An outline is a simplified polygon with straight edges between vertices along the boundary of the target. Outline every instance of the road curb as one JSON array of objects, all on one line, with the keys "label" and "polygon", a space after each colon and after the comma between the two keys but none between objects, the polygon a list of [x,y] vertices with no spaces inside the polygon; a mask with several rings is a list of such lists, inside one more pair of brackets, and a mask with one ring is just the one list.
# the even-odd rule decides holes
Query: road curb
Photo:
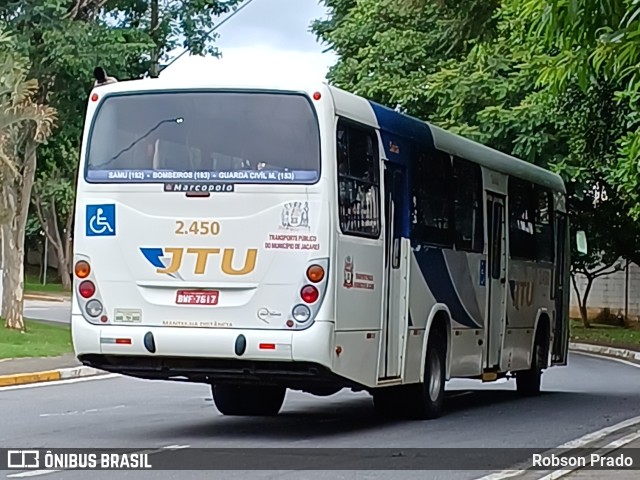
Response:
[{"label": "road curb", "polygon": [[62,303],[70,301],[71,297],[61,296],[56,296],[41,294],[29,293],[25,293],[22,297],[26,300],[34,300],[41,301],[58,302]]},{"label": "road curb", "polygon": [[578,352],[588,353],[605,357],[609,357],[621,359],[640,364],[640,352],[599,345],[579,343],[569,343],[569,349]]},{"label": "road curb", "polygon": [[77,367],[67,368],[40,372],[13,374],[0,376],[0,387],[14,386],[55,381],[102,375],[108,373],[91,367],[81,366]]}]

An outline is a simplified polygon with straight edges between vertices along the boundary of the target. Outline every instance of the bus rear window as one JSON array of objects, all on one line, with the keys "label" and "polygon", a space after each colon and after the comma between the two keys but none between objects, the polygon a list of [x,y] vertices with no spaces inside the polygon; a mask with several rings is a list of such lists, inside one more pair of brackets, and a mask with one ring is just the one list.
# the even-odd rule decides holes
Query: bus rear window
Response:
[{"label": "bus rear window", "polygon": [[320,166],[320,143],[317,119],[308,99],[297,94],[204,92],[164,92],[158,93],[127,94],[107,97],[97,111],[91,130],[85,169],[85,180],[95,183],[154,183],[177,182],[254,183],[285,183],[310,184],[318,181]]}]

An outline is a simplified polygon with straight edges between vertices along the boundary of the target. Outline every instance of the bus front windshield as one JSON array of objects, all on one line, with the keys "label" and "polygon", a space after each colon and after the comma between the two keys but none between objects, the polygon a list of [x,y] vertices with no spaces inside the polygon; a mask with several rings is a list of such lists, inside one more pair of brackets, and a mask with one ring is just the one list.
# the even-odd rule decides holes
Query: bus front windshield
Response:
[{"label": "bus front windshield", "polygon": [[86,160],[85,180],[95,183],[151,183],[171,181],[204,181],[243,183],[295,183],[310,184],[318,181],[320,168],[320,144],[318,122],[309,100],[302,95],[277,93],[181,92],[162,92],[114,95],[107,97],[99,107],[92,125]]}]

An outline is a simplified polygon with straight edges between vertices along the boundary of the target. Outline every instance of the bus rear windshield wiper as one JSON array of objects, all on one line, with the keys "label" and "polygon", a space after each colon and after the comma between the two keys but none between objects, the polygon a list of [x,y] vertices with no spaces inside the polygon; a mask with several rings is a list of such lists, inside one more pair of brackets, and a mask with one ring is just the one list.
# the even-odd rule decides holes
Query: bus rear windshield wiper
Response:
[{"label": "bus rear windshield wiper", "polygon": [[174,122],[177,124],[181,124],[185,121],[183,117],[179,117],[175,118],[163,119],[150,129],[144,134],[136,139],[129,145],[120,151],[115,155],[105,162],[95,167],[100,168],[107,166],[119,158],[121,155],[135,147],[138,143],[146,138],[161,126],[166,123],[170,123]]}]

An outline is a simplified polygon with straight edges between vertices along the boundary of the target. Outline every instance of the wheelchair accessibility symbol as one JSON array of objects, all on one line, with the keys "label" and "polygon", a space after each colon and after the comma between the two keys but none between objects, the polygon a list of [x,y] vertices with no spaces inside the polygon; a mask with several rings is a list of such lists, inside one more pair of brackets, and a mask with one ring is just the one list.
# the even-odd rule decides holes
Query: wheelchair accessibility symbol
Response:
[{"label": "wheelchair accessibility symbol", "polygon": [[115,204],[107,204],[105,205],[87,205],[86,210],[86,236],[115,236],[115,226],[116,222],[115,215]]}]

